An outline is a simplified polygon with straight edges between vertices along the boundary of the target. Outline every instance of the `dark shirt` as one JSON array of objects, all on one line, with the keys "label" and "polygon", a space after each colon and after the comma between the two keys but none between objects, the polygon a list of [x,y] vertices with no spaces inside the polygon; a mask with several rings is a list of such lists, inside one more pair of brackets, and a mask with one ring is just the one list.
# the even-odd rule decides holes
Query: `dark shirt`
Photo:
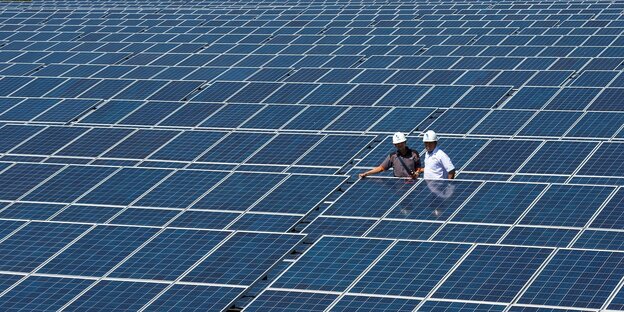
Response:
[{"label": "dark shirt", "polygon": [[406,166],[411,172],[415,172],[419,168],[421,168],[420,158],[418,152],[412,150],[406,147],[406,155],[400,155],[399,150],[391,154],[384,160],[380,166],[387,170],[391,167],[393,168],[395,178],[396,177],[410,177],[413,175],[408,171],[406,170],[399,159],[400,156]]}]

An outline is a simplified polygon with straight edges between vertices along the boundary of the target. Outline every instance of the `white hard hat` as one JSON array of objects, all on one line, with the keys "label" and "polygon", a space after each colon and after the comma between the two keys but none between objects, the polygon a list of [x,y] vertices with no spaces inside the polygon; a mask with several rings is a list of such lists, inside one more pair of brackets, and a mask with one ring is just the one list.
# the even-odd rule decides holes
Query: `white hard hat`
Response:
[{"label": "white hard hat", "polygon": [[393,135],[393,141],[392,139],[393,144],[396,144],[406,142],[407,140],[404,134],[400,132],[398,132]]},{"label": "white hard hat", "polygon": [[438,141],[438,137],[436,133],[432,130],[429,130],[425,132],[423,138],[423,142],[436,142]]}]

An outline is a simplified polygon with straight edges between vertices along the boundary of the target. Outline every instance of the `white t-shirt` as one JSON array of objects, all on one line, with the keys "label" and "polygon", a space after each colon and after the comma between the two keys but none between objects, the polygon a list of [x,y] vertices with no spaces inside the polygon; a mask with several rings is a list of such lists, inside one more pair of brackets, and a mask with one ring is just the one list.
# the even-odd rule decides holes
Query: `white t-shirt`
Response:
[{"label": "white t-shirt", "polygon": [[447,154],[438,148],[436,147],[431,153],[427,151],[425,152],[424,165],[424,179],[444,179],[448,178],[448,172],[454,170],[455,168]]}]

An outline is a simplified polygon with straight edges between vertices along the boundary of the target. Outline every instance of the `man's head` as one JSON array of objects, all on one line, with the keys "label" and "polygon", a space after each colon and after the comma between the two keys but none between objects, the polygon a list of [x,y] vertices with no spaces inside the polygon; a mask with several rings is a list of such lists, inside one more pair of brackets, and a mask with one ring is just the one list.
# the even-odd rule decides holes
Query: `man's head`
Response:
[{"label": "man's head", "polygon": [[394,133],[392,141],[396,148],[400,150],[404,150],[406,146],[406,142],[407,140],[404,134],[400,132]]},{"label": "man's head", "polygon": [[424,133],[423,140],[425,147],[428,152],[431,152],[436,148],[438,139],[437,135],[433,130],[429,130]]}]

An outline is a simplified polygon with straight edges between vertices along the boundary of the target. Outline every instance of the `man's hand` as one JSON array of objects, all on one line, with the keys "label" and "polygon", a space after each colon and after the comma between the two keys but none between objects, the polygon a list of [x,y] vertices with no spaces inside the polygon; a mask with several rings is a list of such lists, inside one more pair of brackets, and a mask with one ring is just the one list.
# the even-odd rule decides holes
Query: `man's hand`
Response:
[{"label": "man's hand", "polygon": [[358,175],[360,179],[362,179],[366,177],[366,173],[361,173]]},{"label": "man's hand", "polygon": [[411,176],[412,179],[417,180],[419,178],[419,174],[418,172],[414,172]]}]

